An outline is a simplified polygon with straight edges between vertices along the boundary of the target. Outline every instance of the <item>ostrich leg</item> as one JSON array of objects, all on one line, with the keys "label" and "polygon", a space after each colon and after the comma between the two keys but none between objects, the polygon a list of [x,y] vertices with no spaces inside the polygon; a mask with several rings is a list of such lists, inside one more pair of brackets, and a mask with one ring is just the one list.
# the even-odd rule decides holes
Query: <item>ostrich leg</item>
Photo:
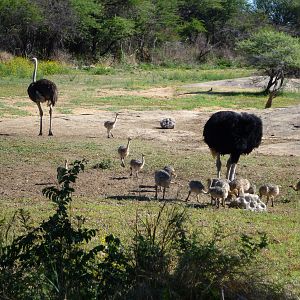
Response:
[{"label": "ostrich leg", "polygon": [[41,106],[40,102],[36,102],[37,105],[39,110],[40,118],[40,129],[39,136],[43,135],[42,134],[42,125],[43,111],[41,107]]},{"label": "ostrich leg", "polygon": [[230,168],[229,179],[228,177],[229,181],[231,181],[235,179],[236,166],[236,163],[232,163],[230,167]]},{"label": "ostrich leg", "polygon": [[49,112],[50,117],[50,121],[49,134],[48,133],[49,136],[53,136],[52,129],[52,109],[53,111],[52,105],[50,105]]},{"label": "ostrich leg", "polygon": [[217,173],[217,177],[220,178],[221,176],[221,164],[222,166],[221,162],[220,155],[218,152],[216,160]]},{"label": "ostrich leg", "polygon": [[228,161],[227,159],[226,168],[227,166],[226,178],[229,179],[229,177],[231,166],[231,157],[229,157]]},{"label": "ostrich leg", "polygon": [[155,199],[157,199],[158,195],[158,187],[156,184],[155,189]]},{"label": "ostrich leg", "polygon": [[187,198],[184,200],[187,202],[191,193],[191,191],[189,191]]},{"label": "ostrich leg", "polygon": [[235,179],[235,175],[237,163],[239,161],[240,155],[241,154],[232,153],[229,158],[227,164],[227,179],[231,181]]},{"label": "ostrich leg", "polygon": [[164,186],[163,191],[163,198],[162,198],[164,201],[165,193],[166,188]]}]

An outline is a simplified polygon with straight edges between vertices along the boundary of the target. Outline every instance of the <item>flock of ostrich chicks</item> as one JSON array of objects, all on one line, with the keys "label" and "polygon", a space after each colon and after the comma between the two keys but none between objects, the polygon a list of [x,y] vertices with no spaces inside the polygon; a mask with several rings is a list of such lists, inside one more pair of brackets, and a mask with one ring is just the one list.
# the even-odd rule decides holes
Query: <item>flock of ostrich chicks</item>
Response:
[{"label": "flock of ostrich chicks", "polygon": [[[203,133],[204,141],[210,149],[212,154],[216,159],[217,174],[217,178],[208,179],[208,190],[206,191],[204,185],[199,181],[189,181],[189,192],[185,201],[188,201],[191,193],[196,194],[198,200],[199,194],[203,193],[211,195],[211,204],[219,208],[220,202],[224,207],[227,200],[229,207],[233,207],[256,211],[265,211],[269,200],[274,207],[274,199],[279,193],[279,186],[274,184],[265,184],[259,187],[257,195],[256,192],[256,187],[250,184],[249,180],[241,178],[235,178],[236,166],[241,155],[251,153],[253,149],[259,147],[262,137],[263,129],[263,125],[261,120],[258,116],[244,112],[240,113],[232,111],[220,111],[215,113],[209,118],[204,127]],[[52,81],[45,79],[36,80],[38,62],[36,58],[33,58],[34,66],[34,70],[31,83],[28,88],[28,94],[31,100],[37,104],[40,115],[40,128],[39,135],[42,135],[42,125],[43,111],[40,103],[46,102],[49,107],[50,122],[49,135],[53,135],[52,130],[52,111],[58,99],[58,95],[57,86]],[[162,199],[164,199],[166,188],[170,187],[173,178],[177,176],[172,166],[165,166],[163,169],[156,171],[154,176],[155,184],[155,198],[157,199],[158,193],[158,189],[163,189],[163,194]],[[145,158],[142,153],[142,159],[132,159],[130,162],[131,177],[134,171],[137,178],[139,173],[145,165]],[[129,147],[132,139],[129,136],[126,147],[123,145],[118,148],[118,154],[120,158],[122,167],[125,167],[125,160],[129,153]],[[119,113],[116,113],[114,121],[104,121],[104,126],[107,131],[107,138],[113,137],[112,131],[116,125]],[[229,158],[226,165],[227,168],[226,179],[221,179],[221,161],[220,156],[229,154]],[[174,128],[175,122],[171,119],[166,119],[166,122],[161,122],[161,125],[165,123],[170,128]],[[291,185],[294,190],[300,191],[300,180],[295,186]],[[266,198],[266,202],[261,201],[264,195]]]},{"label": "flock of ostrich chicks", "polygon": [[[257,195],[255,185],[251,185],[248,179],[240,178],[234,178],[235,166],[238,160],[240,154],[250,153],[254,147],[258,147],[260,143],[262,134],[262,123],[258,117],[245,113],[239,114],[234,112],[226,111],[213,114],[204,127],[204,134],[205,142],[209,145],[213,155],[217,156],[217,160],[216,164],[218,171],[218,178],[212,178],[208,179],[208,191],[206,191],[204,186],[201,181],[190,181],[188,195],[185,201],[188,201],[192,193],[196,195],[198,202],[200,193],[211,195],[211,204],[219,208],[221,203],[224,208],[226,200],[229,207],[240,208],[255,211],[265,211],[270,200],[273,208],[275,197],[279,195],[279,186],[274,184],[265,184],[260,187]],[[215,133],[216,126],[228,130],[228,123],[237,123],[232,127],[235,127],[241,118],[248,119],[248,123],[244,121],[244,131],[238,128],[239,140],[240,146],[236,150],[225,149],[217,151],[216,149],[222,149],[217,144],[214,149],[214,141],[208,138]],[[157,199],[158,193],[158,189],[162,189],[163,194],[162,199],[164,200],[166,188],[170,187],[173,178],[177,177],[175,170],[172,166],[165,166],[163,169],[156,171],[154,175],[155,185],[155,199]],[[145,165],[145,157],[143,153],[141,159],[131,159],[129,163],[131,177],[134,171],[136,178]],[[125,168],[125,158],[129,155],[131,138],[129,137],[127,141],[127,146],[123,145],[118,148],[118,154],[121,161],[121,166]],[[227,163],[227,179],[221,179],[220,176],[221,167],[220,154],[229,154],[224,152],[229,152],[230,157]],[[115,127],[120,113],[116,113],[114,120],[104,122],[104,126],[107,131],[107,138],[113,137],[112,131]],[[167,118],[162,120],[160,123],[163,128],[168,128],[162,126],[170,123],[171,119]],[[252,122],[252,129],[250,125],[250,131],[256,130],[251,139],[251,133],[247,128]],[[300,190],[300,180],[296,186],[290,186],[296,190]],[[172,119],[172,127],[168,127],[173,129],[175,121]],[[266,198],[266,202],[261,201],[264,195]],[[240,151],[240,153],[235,153],[235,151]],[[244,136],[244,142],[241,136]],[[218,131],[223,131],[219,128]]]}]

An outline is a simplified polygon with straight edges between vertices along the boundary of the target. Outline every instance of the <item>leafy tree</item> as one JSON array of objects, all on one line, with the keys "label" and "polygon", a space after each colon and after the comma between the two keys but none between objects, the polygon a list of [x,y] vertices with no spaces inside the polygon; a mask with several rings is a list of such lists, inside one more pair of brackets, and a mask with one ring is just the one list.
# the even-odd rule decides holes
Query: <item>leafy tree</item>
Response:
[{"label": "leafy tree", "polygon": [[35,35],[39,24],[43,19],[42,15],[38,7],[35,3],[31,3],[27,0],[0,0],[0,42],[1,48],[10,52],[16,55],[25,55],[33,49],[34,45]]},{"label": "leafy tree", "polygon": [[[300,40],[282,32],[278,32],[267,29],[263,29],[254,34],[249,38],[240,42],[238,46],[239,48],[244,54],[249,64],[259,69],[264,70],[269,77],[269,81],[266,88],[266,92],[273,92],[273,97],[275,96],[277,91],[281,88],[285,77],[285,73],[289,71],[292,68],[300,68]],[[265,106],[270,107],[272,103],[272,99],[270,102]]]},{"label": "leafy tree", "polygon": [[280,26],[286,29],[287,27],[290,32],[295,34],[299,36],[300,34],[300,2],[297,0],[255,0],[253,4],[255,9],[261,12],[266,15],[271,22],[277,26]]}]

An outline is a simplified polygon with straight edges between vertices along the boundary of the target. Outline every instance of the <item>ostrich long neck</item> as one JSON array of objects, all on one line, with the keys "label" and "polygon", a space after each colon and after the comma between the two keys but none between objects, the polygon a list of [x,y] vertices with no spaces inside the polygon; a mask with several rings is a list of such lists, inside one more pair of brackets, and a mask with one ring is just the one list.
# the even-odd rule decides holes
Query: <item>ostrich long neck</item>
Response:
[{"label": "ostrich long neck", "polygon": [[128,140],[127,146],[126,149],[129,150],[129,145],[131,140]]},{"label": "ostrich long neck", "polygon": [[34,59],[34,66],[33,79],[32,77],[33,82],[36,82],[37,68],[38,63],[36,59]]},{"label": "ostrich long neck", "polygon": [[142,167],[143,167],[145,163],[145,159],[143,155],[142,157]]},{"label": "ostrich long neck", "polygon": [[114,121],[114,125],[116,122],[118,117],[117,113]]}]

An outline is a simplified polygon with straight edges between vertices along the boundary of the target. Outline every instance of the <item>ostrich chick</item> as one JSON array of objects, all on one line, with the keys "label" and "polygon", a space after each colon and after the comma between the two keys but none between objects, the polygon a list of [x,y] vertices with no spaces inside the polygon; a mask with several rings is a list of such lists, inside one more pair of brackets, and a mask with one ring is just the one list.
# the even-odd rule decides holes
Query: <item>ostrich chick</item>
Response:
[{"label": "ostrich chick", "polygon": [[300,191],[300,181],[298,181],[296,185],[290,185],[289,187],[293,188],[295,191]]},{"label": "ostrich chick", "polygon": [[130,162],[130,169],[131,171],[130,176],[134,175],[133,174],[133,171],[135,171],[136,175],[136,177],[138,177],[138,173],[143,169],[145,162],[145,157],[143,153],[142,155],[142,159],[140,160],[136,159],[132,159]]},{"label": "ostrich chick", "polygon": [[251,186],[249,181],[248,179],[240,178],[239,179],[235,179],[230,182],[229,184],[231,193],[236,195],[237,196],[243,195],[244,193],[245,192],[249,190]]},{"label": "ostrich chick", "polygon": [[222,201],[222,206],[225,207],[225,200],[228,196],[228,194],[229,190],[226,188],[218,186],[213,186],[215,187],[210,187],[208,192],[211,196],[212,198],[216,200],[216,204],[218,209],[220,204],[220,198]]},{"label": "ostrich chick", "polygon": [[114,121],[106,121],[104,122],[104,126],[107,130],[107,137],[110,138],[110,136],[113,137],[112,130],[113,128],[114,130],[117,120],[117,119],[119,115],[119,113],[116,113],[116,115]]},{"label": "ostrich chick", "polygon": [[160,170],[155,172],[155,199],[157,199],[158,193],[158,187],[162,187],[163,189],[163,198],[162,198],[164,201],[166,187],[167,188],[169,188],[171,181],[173,176],[176,177],[176,174],[174,168],[170,166],[165,166],[164,169]]},{"label": "ostrich chick", "polygon": [[[215,187],[219,187],[224,189],[227,190],[228,193],[230,189],[229,182],[230,181],[226,179],[214,178],[209,178],[208,180],[207,178],[208,188],[209,189]],[[215,204],[213,203],[215,202],[216,204],[216,199],[210,192],[211,196],[211,205]],[[228,197],[228,194],[227,195]]]},{"label": "ostrich chick", "polygon": [[129,146],[132,139],[129,136],[128,141],[126,146],[122,145],[118,148],[118,153],[120,157],[121,161],[121,166],[124,167],[125,167],[125,161],[124,163],[125,158],[129,155]]},{"label": "ostrich chick", "polygon": [[189,184],[189,192],[187,198],[184,200],[187,202],[192,192],[196,194],[197,200],[198,202],[199,200],[199,195],[200,193],[204,193],[206,194],[205,188],[203,184],[199,181],[190,181]]},{"label": "ostrich chick", "polygon": [[274,199],[278,194],[279,196],[279,187],[278,185],[270,184],[263,184],[259,189],[259,195],[261,199],[263,197],[261,196],[266,196],[267,198],[266,204],[268,204],[269,199],[271,199],[272,207],[274,207]]}]

